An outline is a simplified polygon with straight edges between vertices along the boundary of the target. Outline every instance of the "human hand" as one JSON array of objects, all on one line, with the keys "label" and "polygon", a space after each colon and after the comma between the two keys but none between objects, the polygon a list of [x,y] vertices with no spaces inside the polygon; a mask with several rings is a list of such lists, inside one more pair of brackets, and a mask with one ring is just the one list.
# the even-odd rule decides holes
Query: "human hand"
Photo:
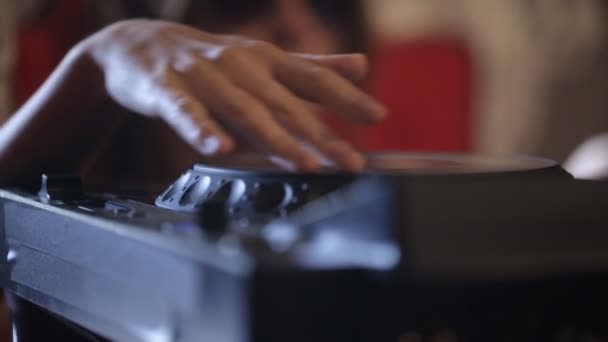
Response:
[{"label": "human hand", "polygon": [[354,171],[360,170],[366,161],[346,142],[337,138],[315,114],[315,107],[319,105],[340,114],[350,121],[370,124],[380,121],[386,114],[383,107],[350,82],[364,78],[367,66],[363,55],[342,55],[320,56],[289,54],[270,44],[241,37],[209,34],[186,26],[166,22],[143,20],[130,20],[113,25],[86,39],[81,45],[103,71],[107,91],[112,98],[124,107],[146,116],[161,118],[185,141],[202,155],[211,156],[225,154],[234,150],[238,144],[252,144],[275,160],[293,169],[312,171],[319,169],[323,159],[327,158],[343,168]]}]

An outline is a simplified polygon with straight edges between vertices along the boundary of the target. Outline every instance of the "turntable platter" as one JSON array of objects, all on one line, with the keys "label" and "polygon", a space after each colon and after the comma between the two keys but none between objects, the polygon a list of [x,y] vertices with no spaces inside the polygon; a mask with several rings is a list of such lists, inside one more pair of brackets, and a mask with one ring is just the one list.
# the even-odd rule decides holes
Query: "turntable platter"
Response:
[{"label": "turntable platter", "polygon": [[[498,156],[471,154],[407,153],[395,153],[377,153],[367,154],[368,162],[364,173],[383,173],[410,175],[417,174],[471,174],[515,172],[538,170],[559,167],[558,163],[548,159],[526,156]],[[228,168],[232,170],[249,171],[272,173],[287,173],[286,171],[276,166],[264,158],[257,155],[240,155],[214,161],[210,164],[198,165],[194,169],[205,170],[211,168]],[[322,173],[328,174],[343,173],[339,170],[331,167],[325,167]]]},{"label": "turntable platter", "polygon": [[[273,216],[284,214],[317,198],[352,182],[360,176],[377,176],[408,180],[413,180],[429,177],[440,179],[465,177],[483,180],[499,178],[515,179],[533,177],[540,177],[546,179],[553,177],[571,177],[556,163],[546,159],[530,157],[498,157],[458,154],[389,153],[368,155],[368,166],[362,175],[353,174],[330,168],[318,173],[302,173],[288,172],[277,167],[264,158],[257,156],[242,156],[226,159],[213,165],[198,164],[186,172],[155,200],[157,206],[180,211],[195,211],[207,202],[220,203],[245,218],[257,214],[260,208],[265,208],[264,213]],[[249,207],[259,208],[254,210]]]},{"label": "turntable platter", "polygon": [[384,154],[373,154],[369,156],[368,167],[368,171],[373,172],[377,172],[388,171],[402,173],[458,173],[456,174],[467,173],[509,172],[516,171],[526,171],[543,169],[559,166],[556,162],[546,159],[534,157],[522,156],[497,156],[466,154],[439,154],[417,153],[386,153]]}]

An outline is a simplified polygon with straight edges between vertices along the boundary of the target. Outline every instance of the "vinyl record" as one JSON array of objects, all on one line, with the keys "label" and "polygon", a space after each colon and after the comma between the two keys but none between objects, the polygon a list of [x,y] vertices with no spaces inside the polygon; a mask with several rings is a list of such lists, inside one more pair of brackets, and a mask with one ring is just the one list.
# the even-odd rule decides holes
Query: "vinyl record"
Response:
[{"label": "vinyl record", "polygon": [[[474,174],[537,171],[545,169],[559,168],[559,164],[551,160],[542,158],[526,156],[498,156],[471,154],[408,153],[407,153],[379,153],[367,154],[367,163],[364,173],[395,174],[411,175],[420,174]],[[210,164],[203,164],[195,166],[196,169],[223,168],[234,171],[247,171],[278,174],[286,174],[290,173],[273,164],[265,158],[255,155],[242,155],[214,161]],[[331,174],[344,172],[332,166],[325,166],[320,173]]]}]

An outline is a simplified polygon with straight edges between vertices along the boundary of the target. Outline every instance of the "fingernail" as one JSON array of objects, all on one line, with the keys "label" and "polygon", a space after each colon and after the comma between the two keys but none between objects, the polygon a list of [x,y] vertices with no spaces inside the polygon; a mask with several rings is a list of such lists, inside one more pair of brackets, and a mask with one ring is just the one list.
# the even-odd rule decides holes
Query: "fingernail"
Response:
[{"label": "fingernail", "polygon": [[223,136],[219,139],[221,140],[219,152],[221,154],[225,154],[233,151],[236,145],[235,140],[229,137]]},{"label": "fingernail", "polygon": [[228,138],[220,136],[210,136],[206,137],[197,143],[197,149],[201,154],[209,156],[227,153],[227,152],[231,151],[234,146],[234,144],[232,140]]},{"label": "fingernail", "polygon": [[316,157],[311,155],[307,155],[307,156],[303,158],[299,166],[300,170],[306,172],[312,172],[317,173],[320,169],[320,161]]},{"label": "fingernail", "polygon": [[346,143],[342,143],[343,159],[342,166],[348,171],[355,172],[357,173],[363,170],[367,162],[366,158],[359,152],[355,150],[352,146]]},{"label": "fingernail", "polygon": [[367,160],[364,156],[359,153],[354,153],[350,161],[350,165],[348,165],[349,170],[355,172],[360,172],[364,169],[367,162]]},{"label": "fingernail", "polygon": [[347,171],[356,172],[360,172],[364,168],[367,161],[365,157],[355,149],[348,143],[342,140],[334,139],[336,140],[326,142],[326,149],[331,152],[335,159],[335,162],[332,162],[335,168],[337,162],[341,168]]},{"label": "fingernail", "polygon": [[376,122],[383,120],[388,114],[388,112],[385,106],[374,100],[369,100],[366,105],[366,109],[368,112],[373,114],[373,116],[372,121],[373,119],[375,123]]}]

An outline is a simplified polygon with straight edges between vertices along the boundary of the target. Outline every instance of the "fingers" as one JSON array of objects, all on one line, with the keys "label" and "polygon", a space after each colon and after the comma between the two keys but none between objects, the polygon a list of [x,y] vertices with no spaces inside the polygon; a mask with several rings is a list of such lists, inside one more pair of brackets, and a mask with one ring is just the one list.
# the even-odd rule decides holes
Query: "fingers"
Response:
[{"label": "fingers", "polygon": [[349,120],[362,123],[377,123],[386,116],[386,110],[378,102],[330,69],[303,59],[293,58],[281,58],[276,64],[274,68],[275,77],[298,95],[326,106]]},{"label": "fingers", "polygon": [[[315,171],[320,167],[318,158],[304,148],[300,142],[281,125],[272,114],[266,105],[252,94],[236,85],[223,74],[218,71],[209,63],[202,61],[197,64],[197,71],[191,74],[191,81],[196,83],[197,94],[208,107],[210,111],[217,115],[226,126],[257,143],[269,153],[293,162],[295,169],[306,171]],[[262,86],[258,83],[257,88]]]},{"label": "fingers", "polygon": [[292,134],[312,146],[308,150],[313,154],[317,151],[317,159],[324,165],[343,168],[352,171],[360,171],[365,163],[365,159],[346,142],[338,139],[313,112],[310,105],[297,97],[286,88],[269,77],[255,72],[239,73],[239,76],[234,75],[234,82],[262,102],[274,116],[276,120]]},{"label": "fingers", "polygon": [[154,95],[156,95],[156,110],[159,116],[168,124],[169,124],[178,135],[200,153],[206,156],[220,155],[229,152],[234,149],[235,142],[233,138],[228,134],[209,116],[207,111],[203,105],[193,96],[186,85],[181,82],[173,75],[169,74],[165,82],[157,90]]},{"label": "fingers", "polygon": [[[330,109],[353,121],[373,124],[385,116],[384,108],[350,82],[363,79],[367,71],[367,61],[363,55],[291,55],[270,44],[237,37],[215,36],[180,26],[175,28],[169,26],[157,28],[161,32],[146,50],[141,48],[141,44],[132,44],[133,53],[150,77],[142,76],[145,84],[152,83],[159,91],[153,95],[157,113],[187,142],[203,155],[215,155],[233,151],[236,138],[258,144],[261,149],[280,160],[290,161],[293,169],[315,171],[327,160],[354,172],[363,168],[364,158],[347,143],[337,138],[314,113],[308,101]],[[144,107],[148,100],[142,99]],[[159,83],[158,74],[163,76]]]},{"label": "fingers", "polygon": [[368,70],[368,61],[364,54],[343,54],[327,55],[305,54],[293,54],[294,56],[333,70],[334,71],[353,82],[358,82],[363,80],[367,76]]}]

